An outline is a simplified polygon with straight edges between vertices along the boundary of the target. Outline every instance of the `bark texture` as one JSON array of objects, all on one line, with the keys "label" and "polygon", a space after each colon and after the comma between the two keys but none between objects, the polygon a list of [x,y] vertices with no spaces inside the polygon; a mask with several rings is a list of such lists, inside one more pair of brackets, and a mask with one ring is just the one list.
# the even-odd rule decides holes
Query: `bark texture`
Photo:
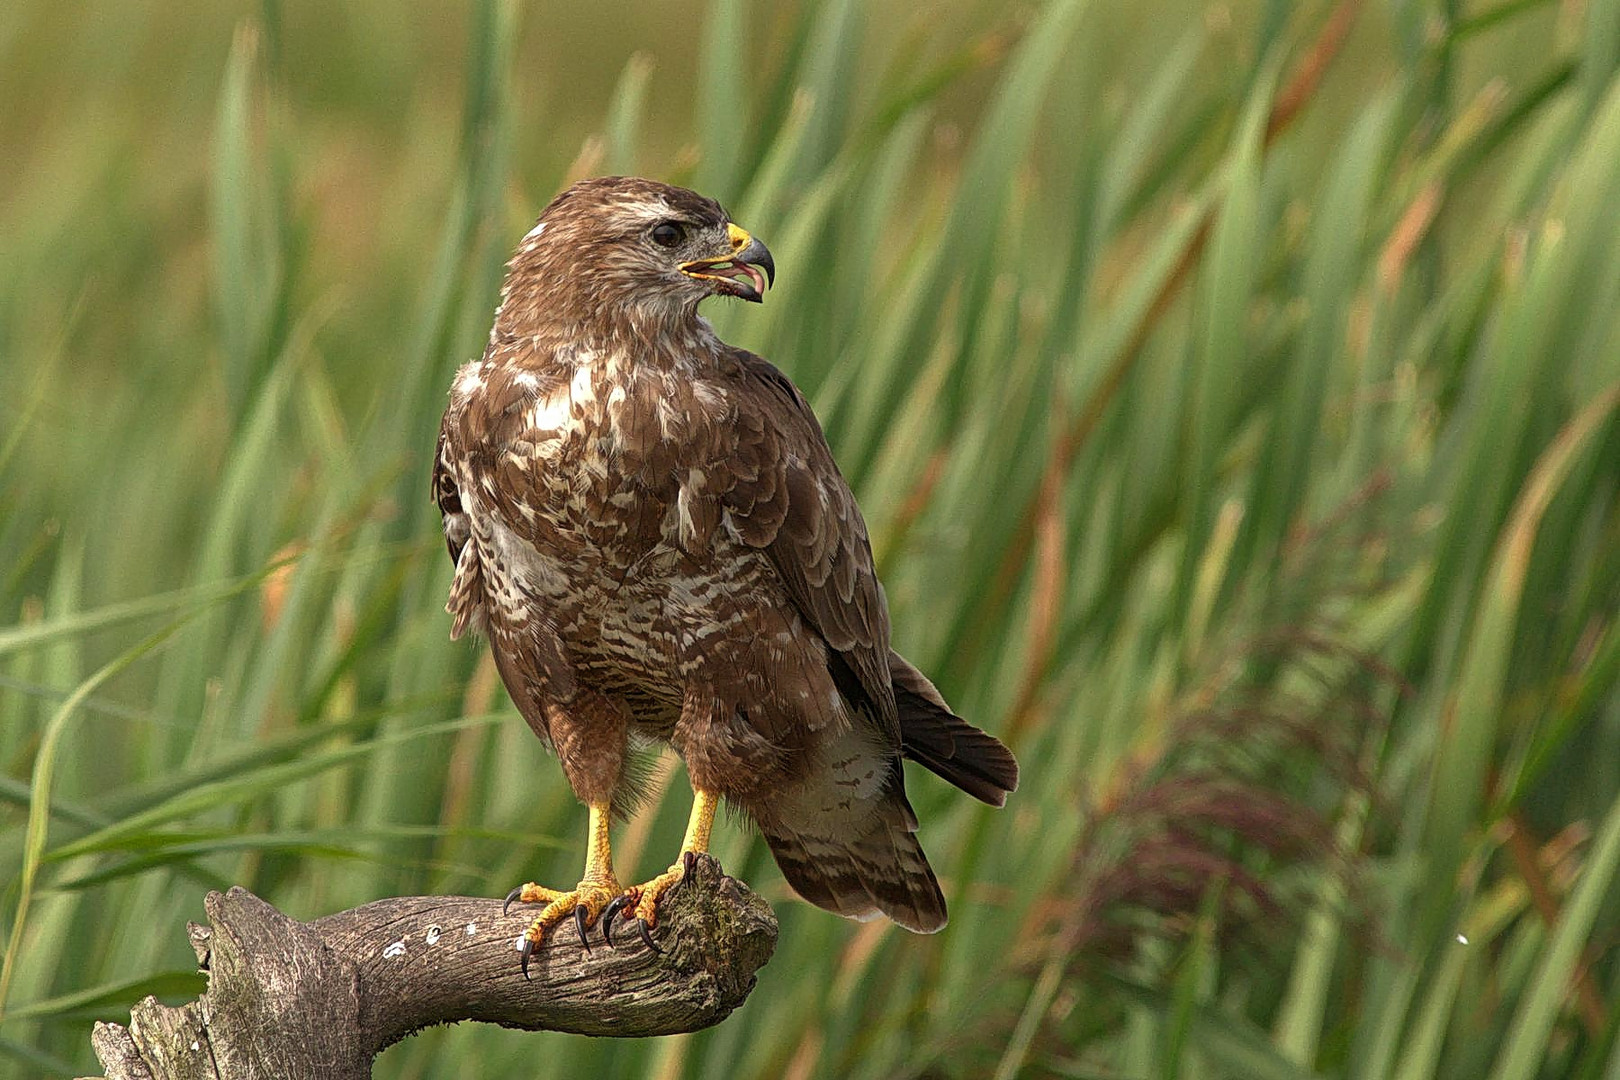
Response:
[{"label": "bark texture", "polygon": [[616,934],[617,948],[608,947],[593,929],[590,951],[582,948],[571,922],[559,928],[530,963],[531,982],[523,979],[514,943],[535,912],[517,907],[503,917],[499,900],[462,897],[408,897],[383,900],[305,923],[292,920],[241,887],[206,896],[209,926],[189,925],[190,939],[210,984],[200,999],[175,1009],[148,998],[133,1008],[129,1026],[98,1022],[91,1039],[109,1080],[354,1080],[369,1077],[372,1059],[381,1049],[429,1025],[475,1019],[517,1028],[627,1037],[684,1033],[716,1024],[743,1002],[776,944],[777,924],[768,905],[703,855],[690,876],[665,895],[653,938],[663,955],[651,951],[632,930]]}]

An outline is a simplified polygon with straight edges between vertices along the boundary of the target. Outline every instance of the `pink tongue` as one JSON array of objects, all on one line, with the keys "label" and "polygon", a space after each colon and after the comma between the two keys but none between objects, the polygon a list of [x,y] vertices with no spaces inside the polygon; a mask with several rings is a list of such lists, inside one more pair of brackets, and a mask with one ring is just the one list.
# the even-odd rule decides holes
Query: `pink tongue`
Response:
[{"label": "pink tongue", "polygon": [[757,293],[761,295],[766,291],[766,283],[763,273],[753,265],[745,263],[738,262],[734,264],[748,274]]}]

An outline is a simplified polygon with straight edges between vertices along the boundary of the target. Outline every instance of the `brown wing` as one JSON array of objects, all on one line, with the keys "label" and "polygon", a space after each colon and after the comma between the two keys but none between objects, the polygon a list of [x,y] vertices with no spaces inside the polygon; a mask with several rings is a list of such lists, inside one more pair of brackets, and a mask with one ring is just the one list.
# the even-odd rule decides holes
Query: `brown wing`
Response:
[{"label": "brown wing", "polygon": [[441,512],[447,545],[455,570],[446,607],[453,618],[451,638],[458,639],[470,631],[488,636],[499,672],[520,712],[542,738],[547,738],[544,700],[571,701],[576,688],[557,636],[539,622],[530,623],[527,611],[501,610],[500,596],[516,596],[516,591],[499,587],[505,573],[490,555],[493,524],[486,509],[484,519],[475,522],[467,507],[479,503],[478,498],[463,500],[463,486],[481,488],[484,502],[509,523],[519,516],[515,504],[525,498],[527,479],[499,469],[511,433],[503,429],[515,424],[517,389],[510,378],[486,381],[487,390],[472,407],[455,395],[442,418],[432,476],[433,497]]},{"label": "brown wing", "polygon": [[448,455],[449,427],[453,419],[448,409],[442,418],[433,465],[431,482],[433,499],[440,511],[448,549],[452,564],[457,561],[469,536],[469,526]]},{"label": "brown wing", "polygon": [[763,549],[804,619],[830,646],[832,673],[842,693],[855,704],[868,704],[870,713],[898,744],[899,733],[888,662],[889,621],[883,592],[875,571],[866,527],[853,495],[837,467],[821,429],[808,404],[790,380],[762,358],[734,349],[739,387],[735,450],[728,464],[731,473],[724,503],[732,531],[744,544]]},{"label": "brown wing", "polygon": [[471,532],[470,519],[463,506],[452,458],[452,435],[456,417],[453,410],[447,410],[441,423],[432,475],[433,498],[440,511],[449,555],[456,568],[446,609],[453,616],[452,639],[458,639],[468,632],[483,633],[488,625],[481,566],[476,545],[469,543]]}]

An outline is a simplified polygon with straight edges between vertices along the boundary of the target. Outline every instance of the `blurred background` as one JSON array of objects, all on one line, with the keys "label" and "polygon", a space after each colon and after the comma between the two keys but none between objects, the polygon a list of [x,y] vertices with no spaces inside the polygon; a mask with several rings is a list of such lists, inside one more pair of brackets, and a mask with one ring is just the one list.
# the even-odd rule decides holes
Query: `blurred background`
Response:
[{"label": "blurred background", "polygon": [[[624,1043],[465,1026],[428,1031],[382,1054],[377,1076],[1332,1078],[1620,1077],[1620,92],[1617,0],[1051,0],[1044,4],[803,2],[146,3],[15,0],[0,7],[0,929],[0,1075],[92,1073],[88,1030],[150,992],[177,1003],[201,989],[184,933],[207,889],[242,883],[300,919],[399,893],[503,894],[515,882],[577,877],[585,814],[506,698],[479,646],[448,641],[447,563],[426,478],[450,372],[481,352],[506,255],[554,191],[575,176],[629,171],[699,187],[773,247],[780,282],[763,307],[710,305],[722,334],[775,360],[810,396],[869,519],[901,649],[1024,760],[1023,788],[996,813],[917,773],[910,789],[954,918],[935,938],[844,922],[793,900],[757,839],[722,825],[716,854],[776,904],[782,940],[747,1006],[714,1031]],[[663,761],[656,801],[615,838],[626,879],[667,864],[689,807],[683,777]]]}]

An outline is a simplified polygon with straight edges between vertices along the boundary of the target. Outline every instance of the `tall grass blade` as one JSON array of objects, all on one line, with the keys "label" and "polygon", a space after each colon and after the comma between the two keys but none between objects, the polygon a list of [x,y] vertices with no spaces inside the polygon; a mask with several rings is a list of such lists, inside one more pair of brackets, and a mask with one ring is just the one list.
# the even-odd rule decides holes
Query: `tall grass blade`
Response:
[{"label": "tall grass blade", "polygon": [[56,771],[57,752],[68,724],[84,700],[115,675],[154,651],[183,625],[183,621],[171,624],[103,666],[80,684],[73,694],[58,708],[44,728],[32,770],[32,789],[36,797],[30,806],[25,832],[26,840],[18,883],[18,897],[0,969],[0,1019],[4,1019],[10,989],[23,944],[36,879],[47,846],[49,826],[49,798]]},{"label": "tall grass blade", "polygon": [[1552,1030],[1600,908],[1612,893],[1614,880],[1620,869],[1620,798],[1616,799],[1595,837],[1589,858],[1549,943],[1526,987],[1526,992],[1508,1032],[1506,1045],[1491,1074],[1491,1080],[1530,1080],[1539,1074]]}]

